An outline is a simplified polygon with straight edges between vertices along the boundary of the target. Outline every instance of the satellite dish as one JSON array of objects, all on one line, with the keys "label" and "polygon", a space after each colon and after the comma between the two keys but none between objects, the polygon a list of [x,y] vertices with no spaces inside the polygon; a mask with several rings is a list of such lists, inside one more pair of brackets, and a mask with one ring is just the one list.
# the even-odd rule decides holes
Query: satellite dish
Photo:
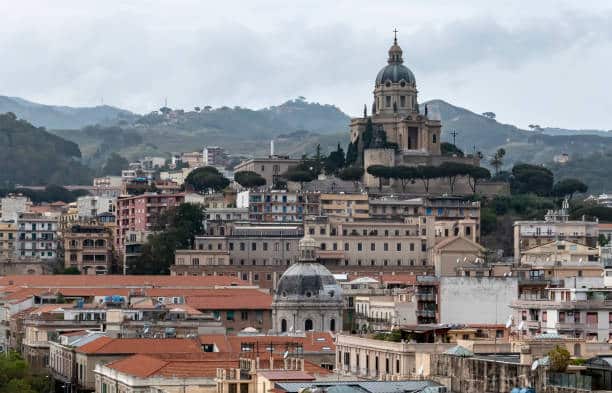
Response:
[{"label": "satellite dish", "polygon": [[531,366],[531,370],[534,371],[539,367],[539,360],[535,360],[532,364]]},{"label": "satellite dish", "polygon": [[510,315],[507,321],[505,326],[507,327],[505,328],[510,328],[512,325],[513,319],[512,315]]},{"label": "satellite dish", "polygon": [[285,359],[287,359],[289,354],[289,352],[287,351],[285,351],[283,357]]}]

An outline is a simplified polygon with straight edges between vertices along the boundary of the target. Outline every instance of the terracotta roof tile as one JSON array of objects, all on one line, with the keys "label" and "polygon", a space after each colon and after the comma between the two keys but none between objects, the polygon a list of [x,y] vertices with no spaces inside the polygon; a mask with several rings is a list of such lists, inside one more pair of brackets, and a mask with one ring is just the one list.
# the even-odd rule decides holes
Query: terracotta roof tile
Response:
[{"label": "terracotta roof tile", "polygon": [[259,373],[259,375],[272,381],[311,381],[316,379],[311,375],[301,371],[264,371]]},{"label": "terracotta roof tile", "polygon": [[193,353],[201,353],[202,351],[198,341],[189,339],[151,339],[147,338],[125,339],[110,339],[106,337],[102,337],[82,346],[77,351],[82,353],[102,355],[111,354],[140,354]]},{"label": "terracotta roof tile", "polygon": [[190,378],[211,378],[216,376],[217,368],[236,368],[240,365],[238,359],[230,357],[221,357],[211,354],[205,354],[210,356],[202,356],[198,358],[176,358],[162,357],[147,355],[134,355],[108,364],[107,367],[126,374],[142,378],[156,376]]},{"label": "terracotta roof tile", "polygon": [[216,335],[199,335],[199,342],[202,344],[213,344],[218,348],[219,352],[240,353],[242,348],[242,343],[258,343],[260,352],[268,352],[269,344],[276,345],[275,353],[285,353],[285,346],[288,342],[302,344],[304,352],[317,352],[334,353],[336,348],[332,335],[326,332],[309,332],[304,336],[272,336],[260,335],[246,336],[224,335],[220,334]]},{"label": "terracotta roof tile", "polygon": [[99,288],[110,287],[160,287],[193,288],[213,288],[216,286],[251,286],[248,282],[236,277],[226,276],[178,276],[114,275],[24,275],[0,276],[0,286],[23,286],[47,288],[64,287],[91,287]]},{"label": "terracotta roof tile", "polygon": [[197,296],[187,296],[185,303],[199,310],[227,310],[250,309],[271,309],[272,301],[272,296],[255,289],[219,289],[209,291],[207,294],[201,293]]}]

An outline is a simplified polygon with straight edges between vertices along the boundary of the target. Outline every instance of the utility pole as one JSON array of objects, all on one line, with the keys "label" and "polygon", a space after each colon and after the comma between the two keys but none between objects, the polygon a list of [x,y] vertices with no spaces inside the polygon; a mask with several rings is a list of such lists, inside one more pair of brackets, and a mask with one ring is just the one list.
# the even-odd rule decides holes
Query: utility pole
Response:
[{"label": "utility pole", "polygon": [[456,130],[452,130],[449,134],[453,137],[453,145],[457,146],[456,145],[456,138],[457,134],[458,134]]}]

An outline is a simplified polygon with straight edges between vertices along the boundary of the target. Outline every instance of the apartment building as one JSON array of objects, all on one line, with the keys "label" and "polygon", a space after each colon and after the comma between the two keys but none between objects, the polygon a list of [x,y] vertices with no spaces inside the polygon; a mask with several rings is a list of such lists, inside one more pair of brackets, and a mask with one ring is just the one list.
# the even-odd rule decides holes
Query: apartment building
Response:
[{"label": "apartment building", "polygon": [[280,178],[288,169],[298,165],[300,161],[299,159],[292,159],[287,156],[276,156],[272,155],[267,158],[255,158],[244,161],[234,167],[234,172],[245,171],[251,171],[257,173],[265,179],[268,187],[273,187]]},{"label": "apartment building", "polygon": [[29,256],[48,261],[52,261],[57,258],[58,246],[59,241],[58,236],[58,219],[54,217],[47,217],[41,214],[29,213],[20,213],[17,220],[18,228],[17,252],[19,256]]},{"label": "apartment building", "polygon": [[224,149],[218,146],[207,146],[203,148],[203,165],[208,166],[215,166],[223,164]]},{"label": "apartment building", "polygon": [[231,233],[235,223],[244,222],[249,222],[249,213],[248,208],[232,208],[228,207],[226,208],[207,208],[205,211],[205,218],[204,225],[205,233],[210,236],[224,236]]},{"label": "apartment building", "polygon": [[603,287],[601,277],[595,278],[583,278],[578,277],[565,279],[555,287],[547,287],[539,294],[524,294],[511,304],[514,311],[514,324],[522,334],[531,336],[544,333],[557,334],[574,338],[582,338],[588,341],[607,342],[612,339],[612,288]]},{"label": "apartment building", "polygon": [[16,257],[17,241],[18,237],[17,224],[13,222],[4,222],[0,221],[0,259],[6,260],[8,258]]},{"label": "apartment building", "polygon": [[113,244],[112,233],[110,229],[101,225],[92,225],[80,224],[73,225],[63,233],[64,257],[64,268],[76,268],[83,274],[105,274],[110,273],[114,262]]},{"label": "apartment building", "polygon": [[441,238],[457,236],[466,237],[477,243],[480,241],[480,202],[471,201],[456,197],[437,197],[405,199],[387,196],[378,198],[370,198],[369,205],[370,217],[380,219],[391,219],[399,217],[413,217],[420,216],[435,217],[436,227],[436,236]]},{"label": "apartment building", "polygon": [[369,266],[378,268],[388,266],[392,266],[398,269],[409,269],[417,267],[431,269],[432,265],[428,260],[428,250],[435,245],[435,217],[407,217],[403,219],[396,219],[380,220],[374,219],[358,220],[347,222],[333,220],[328,217],[308,217],[304,223],[304,232],[315,240],[319,246],[317,253],[322,264],[333,266]]},{"label": "apartment building", "polygon": [[78,218],[82,220],[85,219],[95,219],[99,215],[103,213],[114,213],[116,209],[115,206],[116,198],[105,196],[82,196],[77,199]]},{"label": "apartment building", "polygon": [[125,237],[128,231],[149,232],[153,229],[156,218],[169,207],[177,206],[185,201],[185,195],[181,193],[175,194],[161,194],[145,193],[145,194],[134,196],[125,196],[117,198],[117,209],[116,213],[117,221],[116,233],[115,238],[117,250],[123,250],[125,245]]},{"label": "apartment building", "polygon": [[298,247],[299,241],[303,236],[303,231],[301,227],[296,225],[275,225],[236,223],[231,225],[224,236],[208,236],[196,237],[193,250],[176,250],[175,263],[171,268],[171,275],[222,275],[238,277],[264,288],[275,288],[279,278],[289,264],[297,260],[299,253]]},{"label": "apartment building", "polygon": [[249,220],[260,222],[302,222],[306,215],[320,215],[320,202],[318,193],[304,193],[296,191],[276,190],[267,189],[258,191],[254,190],[243,191],[238,193],[236,206],[239,208],[249,208]]},{"label": "apartment building", "polygon": [[[560,241],[564,241],[572,243],[593,248],[597,246],[597,242],[599,234],[598,221],[589,221],[585,219],[579,220],[569,220],[569,205],[566,199],[559,210],[549,210],[545,215],[544,220],[524,221],[516,221],[514,224],[514,258],[516,263],[521,263],[527,251],[546,244],[555,244]],[[560,254],[564,251],[571,251],[559,248]],[[565,243],[558,245],[562,247]]]},{"label": "apartment building", "polygon": [[320,215],[340,220],[363,219],[369,217],[369,210],[368,195],[365,193],[322,193],[320,196]]}]

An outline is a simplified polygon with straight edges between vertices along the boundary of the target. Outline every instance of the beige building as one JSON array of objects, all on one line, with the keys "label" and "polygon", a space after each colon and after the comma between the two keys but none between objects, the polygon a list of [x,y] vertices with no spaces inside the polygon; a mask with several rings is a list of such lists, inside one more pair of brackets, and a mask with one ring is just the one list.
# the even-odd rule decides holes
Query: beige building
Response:
[{"label": "beige building", "polygon": [[[569,205],[567,200],[565,200],[561,209],[557,210],[549,210],[546,214],[543,221],[516,221],[514,224],[514,256],[515,262],[519,263],[523,260],[523,256],[527,251],[546,244],[551,244],[551,247],[556,247],[559,241],[567,242],[585,246],[592,248],[596,247],[599,234],[598,221],[574,220],[570,220],[568,211]],[[567,243],[559,244],[558,253],[554,258],[569,258],[572,252],[578,250],[564,249],[565,245],[572,246]],[[562,257],[563,253],[567,256]]]},{"label": "beige building", "polygon": [[[379,71],[375,79],[374,98],[370,116],[364,111],[364,117],[350,119],[350,142],[356,146],[359,153],[363,152],[363,162],[359,163],[365,168],[375,165],[393,166],[402,165],[438,165],[446,161],[463,162],[478,165],[479,159],[472,157],[445,157],[441,155],[441,123],[438,116],[428,113],[427,106],[422,114],[417,99],[416,77],[403,63],[403,54],[396,37],[389,51],[388,64]],[[371,122],[373,137],[369,147],[364,146],[363,135]],[[365,172],[364,182],[367,187],[378,187],[378,179]]]},{"label": "beige building", "polygon": [[458,275],[462,267],[470,266],[476,263],[484,262],[484,247],[465,237],[456,236],[447,238],[436,244],[430,251],[430,259],[435,267],[435,272],[436,276],[454,276]]},{"label": "beige building", "polygon": [[435,219],[431,217],[407,217],[401,220],[357,220],[350,222],[343,222],[331,220],[327,217],[310,217],[305,221],[304,226],[305,235],[312,237],[318,244],[318,256],[323,264],[351,266],[366,266],[431,267],[427,257],[429,249],[435,245]]},{"label": "beige building", "polygon": [[7,259],[16,256],[17,232],[17,225],[13,222],[0,222],[0,259]]},{"label": "beige building", "polygon": [[64,268],[76,268],[83,274],[105,274],[110,272],[114,261],[112,230],[104,226],[98,225],[74,225],[63,232],[64,254]]},{"label": "beige building", "polygon": [[365,193],[354,194],[346,193],[333,194],[329,193],[324,193],[320,195],[320,205],[321,215],[336,219],[342,220],[361,219],[369,217],[369,210],[368,195]]},{"label": "beige building", "polygon": [[565,240],[553,241],[523,251],[521,257],[520,264],[535,264],[549,262],[558,262],[562,263],[579,262],[595,262],[599,260],[599,248],[595,247],[590,247],[586,245]]},{"label": "beige building", "polygon": [[292,159],[287,156],[270,156],[267,158],[255,158],[242,162],[234,167],[234,172],[245,171],[251,171],[257,173],[265,179],[267,186],[273,186],[283,173],[285,173],[288,169],[297,165],[301,161],[297,159]]}]

